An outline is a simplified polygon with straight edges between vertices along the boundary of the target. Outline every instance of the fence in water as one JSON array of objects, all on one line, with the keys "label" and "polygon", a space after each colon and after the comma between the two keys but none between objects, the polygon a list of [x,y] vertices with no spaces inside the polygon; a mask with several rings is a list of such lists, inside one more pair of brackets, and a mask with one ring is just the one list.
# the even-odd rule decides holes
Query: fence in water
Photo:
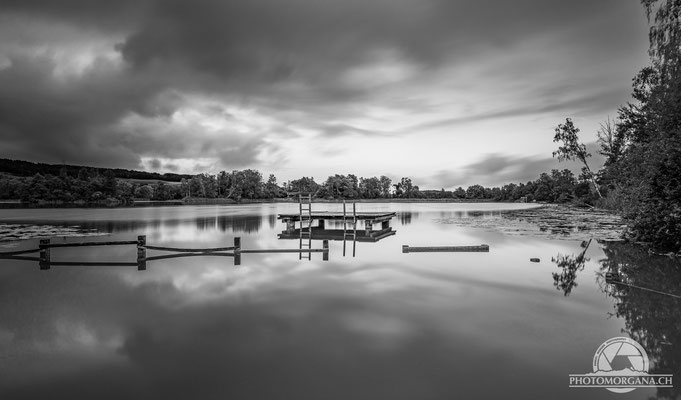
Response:
[{"label": "fence in water", "polygon": [[[8,259],[38,262],[41,270],[47,270],[54,266],[136,266],[139,271],[146,270],[148,262],[174,258],[204,256],[233,257],[234,265],[241,265],[241,254],[271,253],[306,253],[311,256],[311,253],[322,253],[322,259],[328,262],[329,248],[328,240],[323,241],[322,248],[276,249],[241,249],[241,237],[234,237],[232,246],[208,248],[182,248],[148,245],[146,241],[146,235],[139,235],[135,241],[76,242],[70,243],[51,243],[51,239],[40,239],[38,248],[8,252],[0,252],[0,259]],[[124,245],[135,245],[137,249],[137,257],[135,262],[121,262],[107,261],[101,262],[79,261],[52,261],[52,249],[71,247],[114,246],[122,246]],[[166,252],[165,254],[149,256],[146,251]],[[37,257],[28,255],[38,253]]]}]

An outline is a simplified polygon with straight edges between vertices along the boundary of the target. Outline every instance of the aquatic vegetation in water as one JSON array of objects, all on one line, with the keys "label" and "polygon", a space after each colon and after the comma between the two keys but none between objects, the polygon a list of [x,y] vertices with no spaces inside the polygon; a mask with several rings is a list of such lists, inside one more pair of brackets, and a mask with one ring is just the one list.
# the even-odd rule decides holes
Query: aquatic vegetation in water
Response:
[{"label": "aquatic vegetation in water", "polygon": [[0,224],[0,242],[5,242],[34,239],[42,238],[61,237],[80,237],[99,236],[108,235],[95,229],[88,229],[77,226],[66,226],[27,224]]},{"label": "aquatic vegetation in water", "polygon": [[542,207],[519,210],[489,212],[485,214],[468,213],[448,218],[442,218],[435,220],[436,223],[479,228],[511,235],[524,235],[542,237],[553,239],[586,240],[593,238],[611,240],[620,239],[625,229],[625,224],[621,218],[615,214],[601,210],[591,210],[559,205],[547,205]]}]

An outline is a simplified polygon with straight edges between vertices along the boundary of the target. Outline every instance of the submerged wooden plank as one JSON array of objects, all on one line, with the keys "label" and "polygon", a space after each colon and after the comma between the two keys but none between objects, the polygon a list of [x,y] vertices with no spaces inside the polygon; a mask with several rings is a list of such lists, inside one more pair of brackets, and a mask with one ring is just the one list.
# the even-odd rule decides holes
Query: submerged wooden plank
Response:
[{"label": "submerged wooden plank", "polygon": [[489,246],[485,244],[475,246],[439,246],[417,247],[411,247],[407,245],[402,246],[402,253],[419,252],[489,252]]},{"label": "submerged wooden plank", "polygon": [[24,250],[5,252],[0,252],[0,257],[17,256],[17,255],[33,253],[38,252],[42,249],[37,249]]},{"label": "submerged wooden plank", "polygon": [[19,255],[17,256],[0,256],[0,259],[19,260],[26,261],[41,261],[41,257],[35,257],[23,256]]},{"label": "submerged wooden plank", "polygon": [[166,247],[146,245],[144,247],[149,250],[154,250],[176,252],[188,252],[192,253],[201,252],[211,252],[228,251],[236,249],[234,246],[227,247],[213,248],[180,248]]},{"label": "submerged wooden plank", "polygon": [[40,244],[40,248],[52,248],[75,247],[98,246],[126,245],[134,245],[138,244],[138,241],[111,241],[107,242],[78,242],[70,243]]},{"label": "submerged wooden plank", "polygon": [[262,254],[269,253],[305,253],[312,252],[316,253],[323,252],[328,252],[328,249],[320,248],[313,248],[309,249],[304,249],[246,249],[239,251],[244,254],[249,253],[264,253]]},{"label": "submerged wooden plank", "polygon": [[202,257],[206,256],[215,257],[234,257],[235,253],[208,252],[201,252],[199,253],[187,253],[173,254],[157,256],[147,257],[142,260],[145,261],[154,261],[168,259],[176,258],[193,257]]},{"label": "submerged wooden plank", "polygon": [[101,266],[105,267],[120,266],[138,266],[138,262],[92,262],[70,261],[60,261],[58,262],[52,262],[46,263],[50,266]]}]

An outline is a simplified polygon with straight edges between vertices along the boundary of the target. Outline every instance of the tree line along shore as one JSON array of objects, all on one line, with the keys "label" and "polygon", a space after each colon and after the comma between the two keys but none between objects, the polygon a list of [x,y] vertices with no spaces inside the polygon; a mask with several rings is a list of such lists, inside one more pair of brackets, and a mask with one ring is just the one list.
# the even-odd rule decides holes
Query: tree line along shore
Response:
[{"label": "tree line along shore", "polygon": [[152,201],[164,201],[175,200],[224,199],[236,202],[283,199],[294,197],[299,193],[310,194],[317,200],[411,200],[478,201],[575,202],[592,205],[596,199],[590,192],[588,181],[577,177],[568,169],[541,174],[536,180],[523,183],[511,183],[497,187],[485,187],[481,185],[472,185],[466,188],[460,187],[453,190],[422,190],[407,176],[396,182],[385,176],[377,177],[358,177],[352,174],[344,175],[336,174],[319,183],[312,177],[305,177],[279,184],[275,176],[271,174],[266,181],[260,172],[253,169],[226,171],[213,175],[205,173],[183,178],[178,182],[159,180],[127,179],[116,177],[113,170],[105,170],[102,174],[98,169],[82,168],[73,174],[64,168],[58,175],[38,173],[32,176],[18,176],[0,172],[0,200],[15,200],[29,204],[89,204],[131,205],[135,200]]}]

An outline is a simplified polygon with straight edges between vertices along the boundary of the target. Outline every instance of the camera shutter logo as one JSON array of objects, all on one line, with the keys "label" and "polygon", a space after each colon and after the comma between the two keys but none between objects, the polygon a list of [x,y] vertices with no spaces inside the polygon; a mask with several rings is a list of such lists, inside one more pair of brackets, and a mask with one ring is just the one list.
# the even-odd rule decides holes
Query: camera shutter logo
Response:
[{"label": "camera shutter logo", "polygon": [[614,337],[601,344],[594,355],[592,367],[593,372],[586,374],[570,374],[570,380],[569,387],[600,387],[616,393],[624,393],[632,391],[640,387],[672,387],[672,374],[649,374],[649,361],[646,351],[638,342],[626,337]]}]

